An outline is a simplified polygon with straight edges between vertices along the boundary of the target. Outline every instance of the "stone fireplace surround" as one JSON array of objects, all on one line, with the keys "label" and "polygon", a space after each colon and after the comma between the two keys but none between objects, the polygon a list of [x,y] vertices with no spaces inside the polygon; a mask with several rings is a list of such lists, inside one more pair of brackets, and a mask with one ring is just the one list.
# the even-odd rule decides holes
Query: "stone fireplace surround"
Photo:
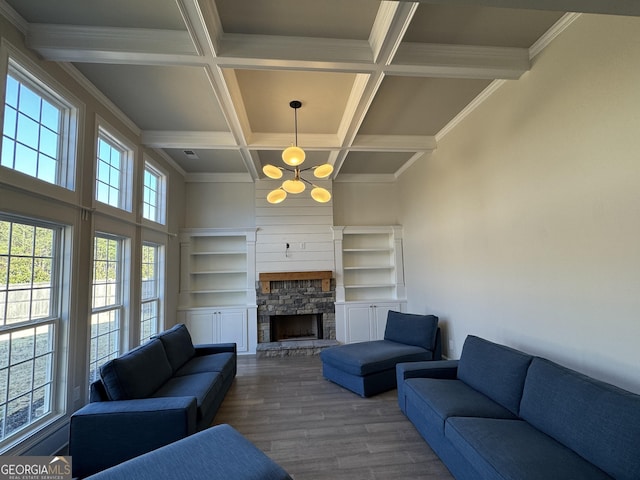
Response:
[{"label": "stone fireplace surround", "polygon": [[270,278],[268,274],[261,274],[260,281],[256,282],[256,290],[258,330],[258,343],[271,343],[271,321],[273,316],[310,315],[319,315],[321,319],[322,333],[318,333],[318,338],[335,340],[336,336],[335,311],[335,279],[329,279],[324,275],[313,278],[315,273],[326,274],[332,272],[284,272],[276,275],[277,280],[267,280],[270,284],[265,287],[265,278]]}]

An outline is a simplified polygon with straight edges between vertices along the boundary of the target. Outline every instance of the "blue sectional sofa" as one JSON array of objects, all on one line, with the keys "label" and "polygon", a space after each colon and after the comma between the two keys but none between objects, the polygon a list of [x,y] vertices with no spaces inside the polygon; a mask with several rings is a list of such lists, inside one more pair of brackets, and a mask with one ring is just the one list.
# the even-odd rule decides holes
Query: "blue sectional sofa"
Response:
[{"label": "blue sectional sofa", "polygon": [[226,424],[213,427],[98,473],[86,479],[89,480],[151,480],[170,479],[193,480],[291,480],[290,476],[278,465],[233,428]]},{"label": "blue sectional sofa", "polygon": [[74,413],[70,421],[69,453],[73,458],[73,477],[84,477],[188,436],[210,426],[237,373],[237,353],[235,344],[194,345],[185,325],[179,324],[129,352],[104,364],[100,369],[100,379],[91,385],[90,403]]},{"label": "blue sectional sofa", "polygon": [[441,340],[438,325],[438,317],[431,315],[422,315],[389,311],[387,317],[384,339],[336,346],[323,350],[320,355],[324,377],[329,380],[363,397],[367,397],[396,388],[396,364],[400,362],[435,360],[441,359]]},{"label": "blue sectional sofa", "polygon": [[460,360],[433,362],[402,363],[397,365],[398,401],[401,409],[458,480],[584,480],[601,479],[640,480],[640,396],[596,380],[542,358],[534,356],[470,335],[465,342]]}]

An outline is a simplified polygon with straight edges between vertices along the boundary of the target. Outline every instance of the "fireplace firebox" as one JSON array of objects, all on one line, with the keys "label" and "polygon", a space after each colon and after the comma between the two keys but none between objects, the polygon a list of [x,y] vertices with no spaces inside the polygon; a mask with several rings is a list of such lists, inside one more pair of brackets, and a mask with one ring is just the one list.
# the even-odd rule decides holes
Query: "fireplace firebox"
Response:
[{"label": "fireplace firebox", "polygon": [[294,315],[273,315],[269,317],[270,323],[270,342],[298,340],[323,339],[323,333],[322,314],[298,314]]}]

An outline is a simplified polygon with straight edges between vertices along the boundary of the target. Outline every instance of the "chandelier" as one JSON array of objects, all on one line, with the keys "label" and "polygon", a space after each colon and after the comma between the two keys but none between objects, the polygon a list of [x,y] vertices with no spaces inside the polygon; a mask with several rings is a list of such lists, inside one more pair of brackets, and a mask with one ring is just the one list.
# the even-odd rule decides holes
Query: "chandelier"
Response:
[{"label": "chandelier", "polygon": [[310,193],[311,197],[317,202],[322,203],[328,202],[331,198],[330,192],[326,189],[316,185],[302,177],[301,173],[312,169],[315,177],[321,179],[327,178],[333,171],[333,166],[327,163],[322,165],[301,169],[299,167],[304,161],[306,156],[304,150],[297,145],[297,111],[303,104],[297,100],[293,100],[289,104],[294,111],[295,133],[295,143],[287,148],[282,153],[282,158],[285,164],[294,168],[280,167],[268,164],[263,167],[263,173],[268,177],[272,179],[279,179],[283,177],[283,171],[293,172],[293,178],[284,181],[280,187],[270,192],[267,196],[267,201],[272,204],[280,203],[286,199],[288,193],[293,194],[298,194],[303,192],[306,188],[306,184],[313,187]]}]

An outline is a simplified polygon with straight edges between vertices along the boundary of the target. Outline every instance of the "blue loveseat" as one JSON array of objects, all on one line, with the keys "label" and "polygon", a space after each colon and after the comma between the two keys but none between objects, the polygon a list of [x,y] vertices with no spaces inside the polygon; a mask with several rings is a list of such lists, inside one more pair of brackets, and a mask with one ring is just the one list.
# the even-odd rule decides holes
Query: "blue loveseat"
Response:
[{"label": "blue loveseat", "polygon": [[596,380],[541,358],[470,335],[465,342],[460,360],[433,362],[402,363],[397,365],[398,401],[401,409],[458,480],[590,480],[601,479],[640,480],[640,396]]},{"label": "blue loveseat", "polygon": [[336,346],[323,350],[320,355],[324,377],[329,380],[363,397],[367,397],[396,388],[396,364],[400,362],[435,360],[441,360],[441,338],[438,326],[438,317],[431,315],[422,315],[389,311],[383,340],[376,340]]},{"label": "blue loveseat", "polygon": [[100,379],[91,385],[90,403],[74,413],[70,421],[69,453],[73,458],[73,477],[84,477],[188,436],[210,426],[237,373],[237,353],[235,344],[194,345],[185,325],[179,324],[123,355],[104,364],[100,369]]}]

